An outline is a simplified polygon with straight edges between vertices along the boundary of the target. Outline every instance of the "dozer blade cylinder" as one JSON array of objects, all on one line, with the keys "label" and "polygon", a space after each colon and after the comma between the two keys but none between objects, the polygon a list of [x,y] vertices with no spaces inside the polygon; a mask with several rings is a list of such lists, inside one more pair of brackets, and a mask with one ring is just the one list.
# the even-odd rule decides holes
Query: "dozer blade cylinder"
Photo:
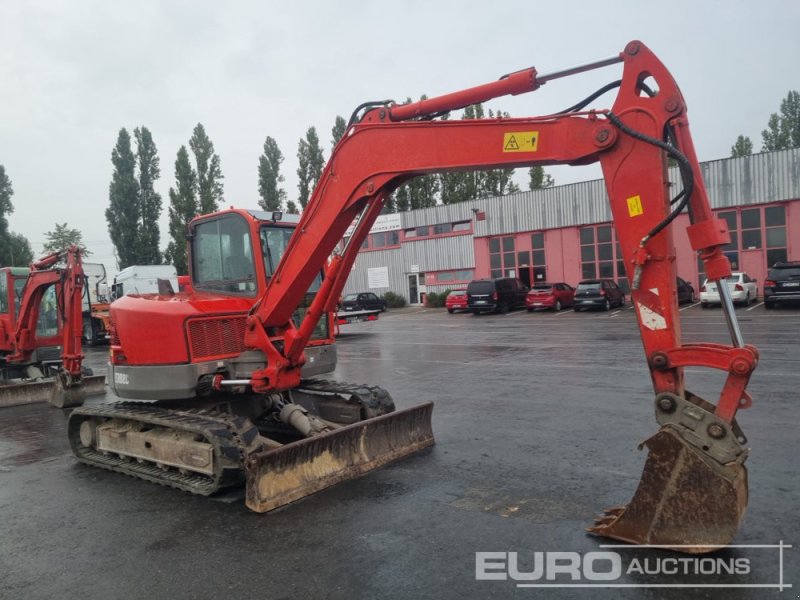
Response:
[{"label": "dozer blade cylinder", "polygon": [[586,530],[590,533],[635,544],[660,546],[684,553],[697,554],[714,551],[731,543],[738,529],[746,508],[748,495],[746,469],[743,464],[746,453],[738,460],[723,465],[705,455],[668,427],[663,428],[645,442],[649,452],[639,485],[631,502],[623,509],[610,509],[596,520],[596,525]]},{"label": "dozer blade cylinder", "polygon": [[64,408],[81,405],[85,396],[105,394],[105,376],[88,376],[82,378],[83,391],[73,390],[64,395],[64,390],[59,388],[56,379],[50,379],[0,386],[0,408],[28,404],[48,402],[60,408]]},{"label": "dozer blade cylinder", "polygon": [[429,402],[412,408],[394,412],[362,421],[273,449],[251,454],[246,463],[246,505],[255,512],[267,512],[343,481],[355,478],[395,460],[408,456],[434,444],[431,421],[433,403]]}]

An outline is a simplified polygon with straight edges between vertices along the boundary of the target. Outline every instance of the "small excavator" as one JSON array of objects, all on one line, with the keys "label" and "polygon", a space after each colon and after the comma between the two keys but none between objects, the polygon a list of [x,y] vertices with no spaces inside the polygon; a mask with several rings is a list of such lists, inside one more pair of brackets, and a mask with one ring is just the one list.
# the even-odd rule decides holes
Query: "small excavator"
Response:
[{"label": "small excavator", "polygon": [[65,250],[52,253],[31,264],[30,268],[7,267],[0,269],[0,407],[47,401],[59,408],[80,406],[86,396],[105,393],[104,376],[96,376],[82,366],[81,339],[83,329],[81,300],[85,287],[80,248],[74,246]]},{"label": "small excavator", "polygon": [[[329,321],[362,242],[394,189],[415,176],[446,171],[601,163],[617,236],[631,280],[631,295],[654,388],[653,404],[659,431],[644,443],[649,451],[640,484],[628,507],[610,509],[588,530],[592,533],[632,543],[656,545],[690,553],[707,552],[731,543],[747,505],[746,440],[736,421],[737,411],[752,404],[745,387],[759,359],[756,348],[743,342],[726,285],[718,285],[732,344],[682,343],[677,305],[673,221],[681,211],[689,211],[688,240],[703,262],[708,279],[720,282],[732,273],[722,248],[731,241],[725,222],[712,214],[690,134],[684,98],[668,70],[642,42],[633,41],[617,56],[545,75],[530,67],[476,87],[404,105],[390,101],[366,102],[356,109],[297,224],[284,222],[284,215],[234,209],[197,217],[188,228],[192,293],[124,297],[111,305],[112,335],[109,380],[123,404],[76,408],[69,418],[68,435],[74,454],[83,462],[199,494],[212,494],[224,487],[246,482],[246,505],[258,513],[268,511],[432,445],[431,402],[397,412],[389,394],[380,388],[337,383],[314,377],[332,369],[335,356]],[[622,76],[574,106],[547,116],[464,120],[437,119],[448,112],[499,97],[530,92],[556,79],[622,63]],[[719,397],[713,403],[685,389],[684,368],[707,367],[728,373]],[[612,109],[586,108],[601,95],[618,89]],[[677,164],[682,184],[674,194],[667,176],[669,158]],[[352,234],[340,244],[352,223]]]}]

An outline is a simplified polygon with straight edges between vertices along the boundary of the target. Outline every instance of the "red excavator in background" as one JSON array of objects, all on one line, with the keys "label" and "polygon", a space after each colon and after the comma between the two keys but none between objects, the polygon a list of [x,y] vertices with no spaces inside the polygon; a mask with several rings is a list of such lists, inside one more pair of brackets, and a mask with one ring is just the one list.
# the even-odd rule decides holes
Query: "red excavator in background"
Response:
[{"label": "red excavator in background", "polygon": [[82,310],[82,297],[85,284],[80,248],[71,247],[66,250],[50,254],[35,262],[28,268],[0,268],[0,406],[4,406],[48,400],[59,408],[81,405],[86,395],[104,393],[104,376],[93,376],[89,370],[82,367],[81,336],[83,331]]},{"label": "red excavator in background", "polygon": [[[688,128],[685,100],[669,72],[645,45],[634,40],[617,56],[560,72],[540,74],[533,68],[511,73],[497,81],[416,103],[368,102],[358,107],[331,157],[293,234],[279,226],[280,216],[234,209],[196,218],[189,227],[192,294],[123,298],[111,305],[113,332],[109,377],[119,397],[160,401],[75,409],[68,422],[72,451],[85,462],[205,495],[246,479],[246,504],[255,511],[267,511],[432,444],[430,403],[396,413],[387,392],[307,378],[323,352],[333,355],[333,346],[312,338],[333,311],[359,249],[390,193],[412,177],[434,172],[600,162],[603,171],[617,236],[632,283],[632,296],[655,393],[653,402],[660,430],[645,443],[649,453],[640,485],[628,507],[608,510],[589,531],[638,544],[655,544],[697,554],[730,543],[747,506],[745,439],[735,420],[736,412],[752,403],[745,389],[758,360],[757,350],[742,340],[726,285],[718,285],[733,344],[681,343],[671,222],[685,209],[689,215],[688,239],[702,260],[709,279],[719,281],[732,273],[722,248],[731,241],[725,223],[712,214]],[[530,92],[555,79],[622,62],[623,76],[563,112],[539,117],[436,120],[447,112],[504,95]],[[720,369],[728,375],[715,405],[686,390],[683,369],[692,365]],[[586,109],[600,95],[619,87],[612,109]],[[683,184],[671,198],[667,159],[677,162]],[[340,252],[335,249],[353,222],[355,227]]]}]

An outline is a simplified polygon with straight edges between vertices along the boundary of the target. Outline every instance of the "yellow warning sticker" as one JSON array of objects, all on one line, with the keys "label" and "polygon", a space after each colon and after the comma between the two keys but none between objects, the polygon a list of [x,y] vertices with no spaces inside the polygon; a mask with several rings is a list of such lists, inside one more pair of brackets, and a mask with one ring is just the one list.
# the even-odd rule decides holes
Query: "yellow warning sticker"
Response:
[{"label": "yellow warning sticker", "polygon": [[503,146],[503,152],[537,152],[539,131],[527,131],[525,132],[512,132],[504,133]]},{"label": "yellow warning sticker", "polygon": [[640,196],[637,195],[626,199],[630,218],[644,214],[643,208]]}]

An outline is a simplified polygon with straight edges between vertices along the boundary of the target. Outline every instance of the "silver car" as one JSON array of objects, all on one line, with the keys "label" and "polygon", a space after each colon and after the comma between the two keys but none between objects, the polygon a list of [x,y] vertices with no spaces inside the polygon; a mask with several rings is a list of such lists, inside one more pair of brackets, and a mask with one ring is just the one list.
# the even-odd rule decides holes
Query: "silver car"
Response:
[{"label": "silver car", "polygon": [[[745,306],[757,300],[758,291],[756,281],[743,272],[735,272],[726,280],[734,303]],[[700,290],[700,299],[702,308],[707,308],[711,305],[721,303],[718,289],[715,282],[706,279]]]}]

